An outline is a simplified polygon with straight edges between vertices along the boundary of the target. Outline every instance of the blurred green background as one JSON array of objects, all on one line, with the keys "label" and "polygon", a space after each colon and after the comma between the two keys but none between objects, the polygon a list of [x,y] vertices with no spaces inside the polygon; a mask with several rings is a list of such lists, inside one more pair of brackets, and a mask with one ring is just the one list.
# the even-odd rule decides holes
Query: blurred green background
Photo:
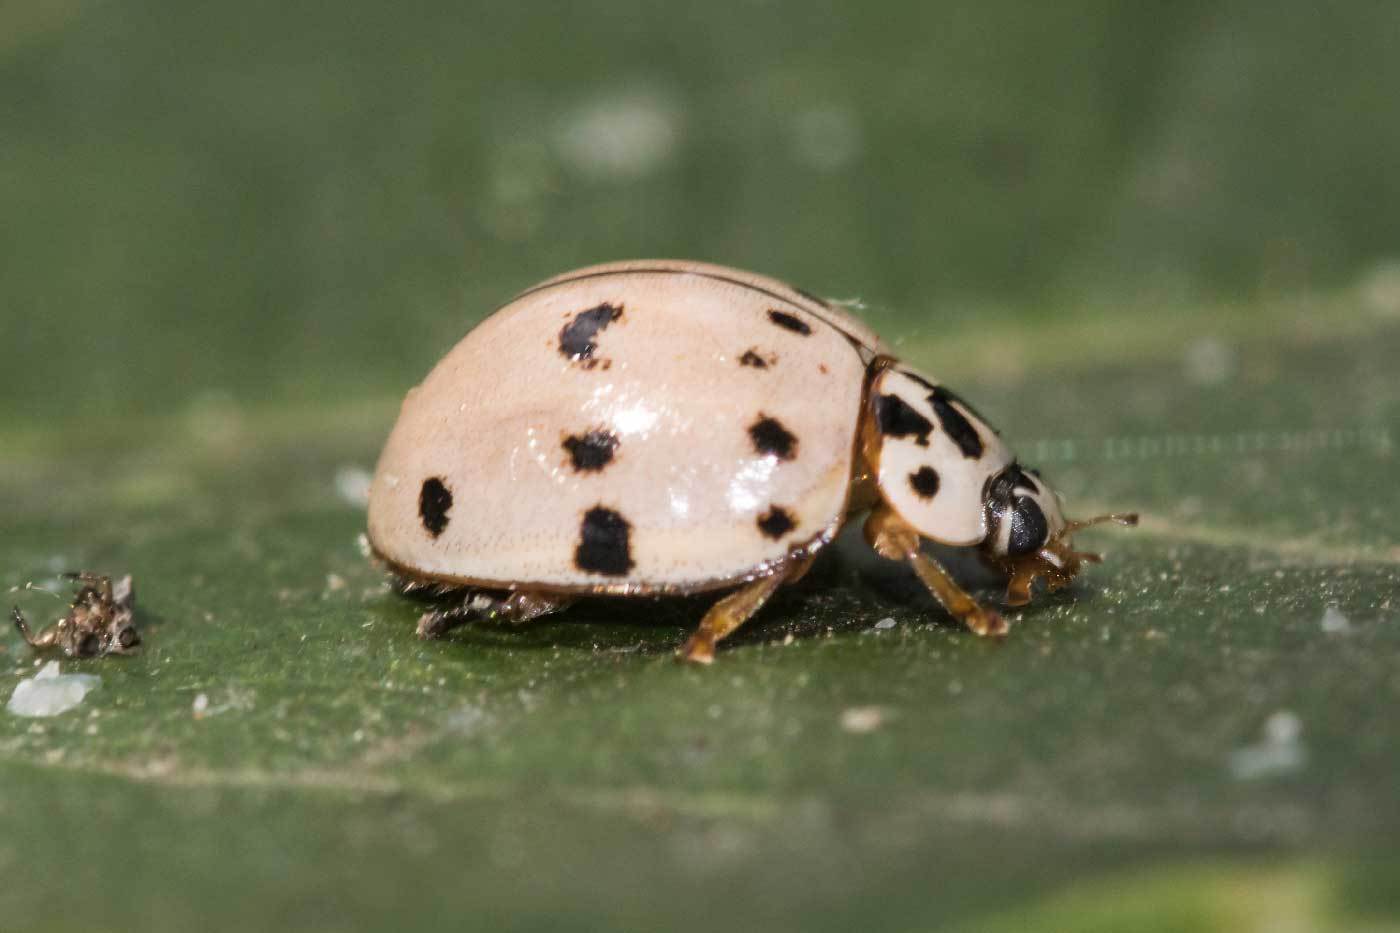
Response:
[{"label": "blurred green background", "polygon": [[3,207],[0,394],[24,415],[146,413],[208,390],[247,399],[321,399],[401,390],[481,315],[521,288],[561,270],[625,256],[692,256],[781,275],[814,290],[897,311],[894,328],[970,327],[1104,304],[1145,319],[1165,308],[1219,297],[1276,300],[1349,286],[1395,256],[1400,237],[1399,11],[1389,2],[902,3],[594,3],[455,5],[152,3],[10,0],[0,8],[0,203]]},{"label": "blurred green background", "polygon": [[[135,573],[147,643],[140,658],[64,665],[104,679],[80,709],[46,721],[0,715],[0,929],[547,929],[1400,930],[1400,739],[1399,498],[1392,434],[1400,406],[1400,5],[1387,1],[1062,2],[327,4],[0,0],[0,588],[86,568]],[[1026,610],[1003,646],[958,633],[904,578],[847,553],[780,598],[703,672],[670,661],[704,601],[592,605],[521,633],[474,628],[442,644],[412,638],[418,607],[392,595],[358,552],[363,485],[402,395],[476,320],[532,282],[585,263],[648,256],[699,258],[758,270],[848,300],[911,360],[958,385],[1078,506],[1144,509],[1142,530],[1092,537],[1110,558],[1073,591]],[[0,635],[0,698],[34,670],[27,648]],[[36,620],[59,611],[39,593],[14,594]]]}]

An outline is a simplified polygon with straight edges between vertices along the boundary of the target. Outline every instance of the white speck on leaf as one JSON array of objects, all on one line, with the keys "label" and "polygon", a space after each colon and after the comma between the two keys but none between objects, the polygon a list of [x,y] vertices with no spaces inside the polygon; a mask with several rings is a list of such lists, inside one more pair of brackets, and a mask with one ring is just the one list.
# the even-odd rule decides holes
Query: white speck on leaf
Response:
[{"label": "white speck on leaf", "polygon": [[361,466],[345,465],[337,469],[334,476],[334,485],[339,498],[348,505],[357,508],[367,507],[372,480],[371,474]]},{"label": "white speck on leaf", "polygon": [[1236,355],[1234,349],[1218,338],[1206,337],[1195,341],[1187,347],[1184,360],[1185,375],[1188,381],[1198,386],[1209,386],[1222,384],[1232,377],[1236,369]]},{"label": "white speck on leaf", "polygon": [[885,631],[894,628],[897,623],[891,616],[880,620],[874,624],[874,630],[881,631]]},{"label": "white speck on leaf", "polygon": [[1335,606],[1328,606],[1325,610],[1321,620],[1321,628],[1324,633],[1331,634],[1345,634],[1351,631],[1350,619]]},{"label": "white speck on leaf", "polygon": [[880,728],[885,721],[887,715],[885,710],[880,706],[850,707],[842,712],[840,719],[841,728],[848,733],[857,734],[868,734]]},{"label": "white speck on leaf", "polygon": [[8,711],[14,715],[26,717],[46,717],[59,715],[80,705],[87,694],[101,684],[101,678],[95,675],[75,674],[63,675],[58,661],[50,661],[34,677],[21,681],[16,687],[7,706]]},{"label": "white speck on leaf", "polygon": [[602,95],[582,105],[564,117],[557,133],[557,145],[564,160],[577,171],[600,180],[616,180],[640,178],[653,172],[674,156],[680,136],[681,111],[668,97],[651,89],[628,89]]},{"label": "white speck on leaf", "polygon": [[1271,715],[1264,724],[1260,742],[1238,748],[1230,754],[1229,766],[1232,776],[1238,781],[1251,781],[1286,775],[1302,770],[1306,766],[1307,750],[1301,740],[1302,723],[1298,716],[1290,711],[1282,710]]},{"label": "white speck on leaf", "polygon": [[206,693],[202,692],[195,697],[192,706],[192,713],[195,720],[218,715],[228,712],[248,712],[255,708],[255,694],[252,690],[235,685],[231,685],[222,691],[219,702],[215,703]]}]

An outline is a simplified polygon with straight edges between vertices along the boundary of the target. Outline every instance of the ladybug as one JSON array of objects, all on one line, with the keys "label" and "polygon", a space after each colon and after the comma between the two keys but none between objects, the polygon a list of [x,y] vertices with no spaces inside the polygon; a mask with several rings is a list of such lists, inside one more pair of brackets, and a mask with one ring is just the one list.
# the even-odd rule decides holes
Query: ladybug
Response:
[{"label": "ladybug", "polygon": [[600,265],[566,273],[527,289],[468,333],[406,398],[376,468],[367,505],[371,552],[397,579],[401,589],[454,597],[452,604],[422,615],[418,635],[430,639],[478,617],[521,623],[561,610],[582,596],[649,596],[724,591],[680,652],[687,661],[711,663],[716,644],[756,613],[780,586],[799,580],[847,521],[863,515],[866,541],[883,557],[906,562],[951,615],[979,635],[1005,635],[1006,619],[972,599],[922,547],[923,540],[973,548],[1008,577],[1007,604],[1025,605],[1037,577],[1059,590],[1099,556],[1073,550],[1071,534],[1103,520],[1134,524],[1135,515],[1114,515],[1079,523],[1065,520],[1058,498],[1036,471],[1022,468],[997,432],[958,394],[897,360],[866,325],[827,301],[773,278],[701,262],[645,260]]}]

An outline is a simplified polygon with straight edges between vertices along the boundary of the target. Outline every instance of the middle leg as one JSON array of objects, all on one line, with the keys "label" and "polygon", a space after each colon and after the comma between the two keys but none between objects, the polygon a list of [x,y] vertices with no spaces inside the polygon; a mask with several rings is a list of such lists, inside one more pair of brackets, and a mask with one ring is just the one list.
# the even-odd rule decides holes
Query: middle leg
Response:
[{"label": "middle leg", "polygon": [[704,616],[699,626],[678,654],[682,660],[705,664],[712,664],[716,644],[734,631],[761,609],[777,589],[784,584],[800,579],[811,566],[814,557],[808,557],[796,561],[772,574],[749,583],[715,603]]}]

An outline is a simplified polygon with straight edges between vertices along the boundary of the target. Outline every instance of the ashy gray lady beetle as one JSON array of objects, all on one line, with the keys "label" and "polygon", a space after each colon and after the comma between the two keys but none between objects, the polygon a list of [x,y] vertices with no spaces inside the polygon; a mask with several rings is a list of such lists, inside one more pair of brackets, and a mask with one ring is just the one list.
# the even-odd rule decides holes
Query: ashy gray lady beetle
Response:
[{"label": "ashy gray lady beetle", "polygon": [[867,326],[825,301],[771,278],[714,265],[679,261],[629,261],[568,272],[527,290],[474,328],[407,397],[378,464],[368,501],[370,547],[408,590],[424,588],[461,597],[452,607],[423,615],[418,634],[433,638],[475,617],[524,622],[557,611],[586,595],[646,596],[733,590],[713,605],[680,653],[687,660],[709,663],[717,643],[759,610],[780,585],[798,580],[846,521],[866,513],[865,536],[879,555],[908,563],[944,608],[978,635],[1003,635],[1008,627],[1001,615],[976,603],[921,546],[922,539],[974,548],[1009,577],[1007,604],[1025,605],[1037,577],[1058,590],[1098,556],[1072,550],[1071,534],[1098,521],[1134,522],[1130,514],[1068,523],[1055,493],[1017,462],[1000,438],[957,394],[896,361]]}]

